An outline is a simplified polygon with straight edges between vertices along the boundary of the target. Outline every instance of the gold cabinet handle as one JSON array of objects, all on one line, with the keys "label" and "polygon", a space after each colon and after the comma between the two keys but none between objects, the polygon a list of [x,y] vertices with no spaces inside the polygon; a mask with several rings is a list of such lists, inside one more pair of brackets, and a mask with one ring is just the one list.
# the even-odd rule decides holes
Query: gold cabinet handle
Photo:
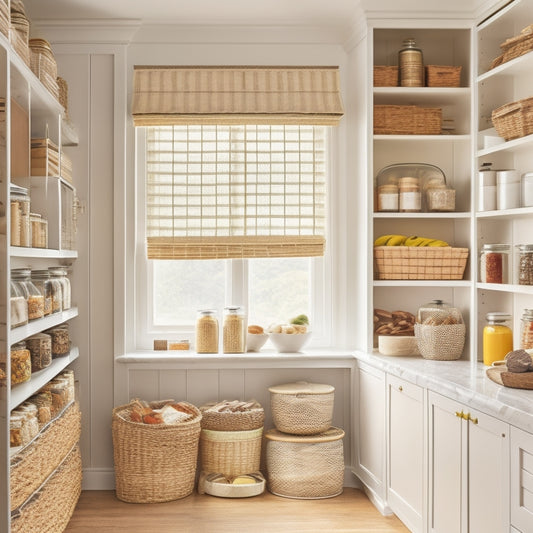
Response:
[{"label": "gold cabinet handle", "polygon": [[403,387],[400,385],[398,389],[399,389],[400,393],[401,392],[403,391]]},{"label": "gold cabinet handle", "polygon": [[456,411],[455,414],[456,417],[463,418],[464,414],[463,411],[459,412]]},{"label": "gold cabinet handle", "polygon": [[470,413],[464,413],[463,415],[463,419],[468,421],[469,419],[470,421]]},{"label": "gold cabinet handle", "polygon": [[470,418],[471,422],[475,424],[478,424],[478,418]]}]

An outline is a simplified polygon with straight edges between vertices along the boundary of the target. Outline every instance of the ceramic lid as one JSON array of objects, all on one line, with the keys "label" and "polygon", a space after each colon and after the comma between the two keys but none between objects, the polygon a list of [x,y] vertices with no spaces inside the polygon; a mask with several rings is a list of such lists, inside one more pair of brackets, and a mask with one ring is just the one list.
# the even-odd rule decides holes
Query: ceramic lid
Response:
[{"label": "ceramic lid", "polygon": [[274,441],[300,443],[314,443],[329,442],[339,440],[343,438],[345,434],[344,430],[333,426],[324,432],[312,435],[294,435],[281,432],[276,429],[270,429],[265,434],[266,439]]},{"label": "ceramic lid", "polygon": [[309,383],[304,381],[299,381],[297,382],[289,383],[273,386],[268,389],[271,393],[286,394],[328,394],[334,392],[335,388],[333,386],[326,384]]}]

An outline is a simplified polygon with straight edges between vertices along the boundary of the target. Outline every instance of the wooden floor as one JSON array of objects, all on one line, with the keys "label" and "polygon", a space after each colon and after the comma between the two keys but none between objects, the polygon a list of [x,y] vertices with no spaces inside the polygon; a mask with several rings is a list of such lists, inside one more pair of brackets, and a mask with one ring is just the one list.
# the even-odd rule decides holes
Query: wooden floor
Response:
[{"label": "wooden floor", "polygon": [[392,533],[408,531],[398,518],[382,516],[360,490],[346,488],[342,495],[330,499],[314,500],[298,500],[278,497],[268,493],[248,499],[227,499],[194,493],[189,497],[169,503],[153,504],[128,504],[117,499],[113,491],[84,491],[77,506],[66,532],[93,532],[192,533],[232,533],[250,531],[254,533],[273,532],[280,533],[291,532],[321,532]]}]

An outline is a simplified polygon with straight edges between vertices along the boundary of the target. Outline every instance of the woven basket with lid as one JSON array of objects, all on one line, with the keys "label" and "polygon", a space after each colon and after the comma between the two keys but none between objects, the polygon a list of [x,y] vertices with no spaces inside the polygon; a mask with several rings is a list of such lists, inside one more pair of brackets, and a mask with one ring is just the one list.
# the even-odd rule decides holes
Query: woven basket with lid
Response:
[{"label": "woven basket with lid", "polygon": [[334,387],[326,384],[309,383],[301,380],[301,382],[289,383],[270,387],[272,420],[277,429],[285,433],[300,435],[313,435],[328,430],[332,423],[334,402]]}]

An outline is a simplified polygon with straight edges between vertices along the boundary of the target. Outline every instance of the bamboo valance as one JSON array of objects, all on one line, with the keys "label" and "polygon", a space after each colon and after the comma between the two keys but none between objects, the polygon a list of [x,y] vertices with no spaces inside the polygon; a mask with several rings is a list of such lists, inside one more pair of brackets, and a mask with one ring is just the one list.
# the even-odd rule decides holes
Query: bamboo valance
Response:
[{"label": "bamboo valance", "polygon": [[343,114],[338,67],[261,67],[239,66],[232,67],[174,66],[134,66],[132,112],[135,126],[144,126],[188,124],[271,124],[337,125]]}]

